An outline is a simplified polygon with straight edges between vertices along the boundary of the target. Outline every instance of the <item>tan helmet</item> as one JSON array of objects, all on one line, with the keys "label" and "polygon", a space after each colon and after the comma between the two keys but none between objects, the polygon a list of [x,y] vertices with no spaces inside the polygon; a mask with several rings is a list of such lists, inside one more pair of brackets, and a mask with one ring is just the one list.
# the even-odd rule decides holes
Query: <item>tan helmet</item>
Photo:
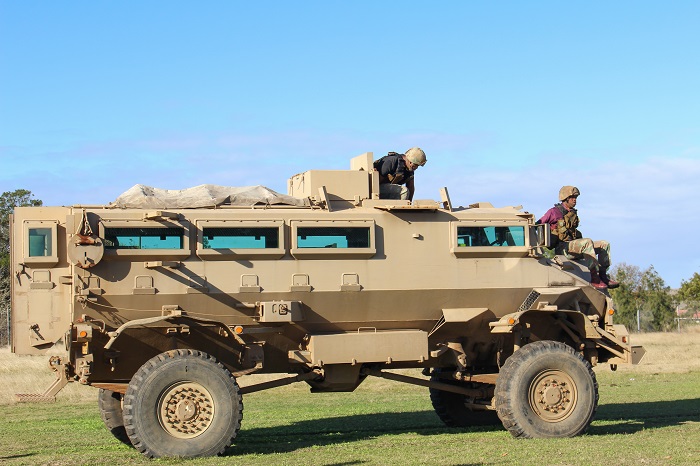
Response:
[{"label": "tan helmet", "polygon": [[417,147],[414,147],[406,151],[405,155],[408,160],[415,165],[424,166],[427,160],[425,154],[423,150]]},{"label": "tan helmet", "polygon": [[580,195],[580,192],[578,188],[573,186],[564,186],[560,189],[559,194],[559,201],[563,201],[572,196],[576,197]]}]

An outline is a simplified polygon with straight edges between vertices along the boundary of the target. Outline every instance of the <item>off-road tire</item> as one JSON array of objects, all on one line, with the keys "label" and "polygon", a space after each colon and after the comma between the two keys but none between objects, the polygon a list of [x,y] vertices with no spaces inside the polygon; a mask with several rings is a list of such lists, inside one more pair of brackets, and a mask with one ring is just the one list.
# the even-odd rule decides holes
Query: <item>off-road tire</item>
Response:
[{"label": "off-road tire", "polygon": [[112,434],[116,438],[123,443],[131,446],[131,442],[127,434],[124,426],[122,406],[122,402],[123,394],[104,389],[99,389],[98,398],[98,405],[101,417],[106,427]]},{"label": "off-road tire", "polygon": [[124,398],[123,417],[126,431],[134,447],[148,457],[203,457],[221,454],[232,444],[241,426],[243,407],[241,394],[235,379],[229,371],[213,357],[203,352],[192,350],[172,350],[158,355],[147,362],[136,372],[128,387]]},{"label": "off-road tire", "polygon": [[584,433],[590,424],[597,408],[598,398],[598,386],[595,375],[589,363],[571,347],[563,343],[554,341],[538,341],[526,345],[509,357],[501,369],[495,388],[495,405],[499,416],[505,428],[516,438],[544,438],[571,437]]},{"label": "off-road tire", "polygon": [[[429,388],[431,403],[437,415],[444,424],[449,427],[464,427],[487,426],[499,425],[501,422],[495,410],[476,410],[469,407],[470,401],[466,395]],[[477,388],[480,384],[472,383],[463,383],[442,378],[436,375],[432,375],[430,380],[433,382],[447,383],[453,385],[463,385],[469,388]]]}]

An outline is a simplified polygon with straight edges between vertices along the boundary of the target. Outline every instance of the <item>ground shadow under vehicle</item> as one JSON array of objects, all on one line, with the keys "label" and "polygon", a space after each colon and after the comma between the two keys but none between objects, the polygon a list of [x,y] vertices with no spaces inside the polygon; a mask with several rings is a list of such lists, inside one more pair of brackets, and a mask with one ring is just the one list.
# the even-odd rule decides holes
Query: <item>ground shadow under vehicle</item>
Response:
[{"label": "ground shadow under vehicle", "polygon": [[[286,453],[309,447],[313,445],[320,446],[345,443],[390,434],[417,433],[423,435],[438,435],[462,431],[467,432],[486,432],[505,431],[501,425],[464,428],[446,428],[432,410],[396,413],[376,413],[309,420],[301,421],[282,426],[241,430],[233,447],[227,451],[227,456],[235,456],[251,454]],[[700,422],[700,398],[683,400],[623,403],[600,405],[597,412],[596,419],[588,430],[586,435],[632,434],[644,430],[675,426],[688,422]],[[613,424],[606,424],[610,421],[620,421]],[[602,421],[607,421],[605,425],[598,425]]]}]

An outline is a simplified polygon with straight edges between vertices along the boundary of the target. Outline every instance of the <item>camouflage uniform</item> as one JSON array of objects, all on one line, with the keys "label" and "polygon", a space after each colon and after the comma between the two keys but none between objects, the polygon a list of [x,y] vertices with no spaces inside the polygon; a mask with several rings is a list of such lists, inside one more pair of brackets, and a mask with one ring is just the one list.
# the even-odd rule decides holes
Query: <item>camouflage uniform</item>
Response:
[{"label": "camouflage uniform", "polygon": [[590,285],[601,291],[607,288],[619,288],[619,283],[607,275],[607,270],[610,265],[610,244],[605,241],[594,241],[589,238],[583,238],[578,228],[579,224],[579,217],[575,208],[580,191],[574,186],[563,186],[559,192],[560,203],[549,209],[537,223],[549,224],[554,241],[555,251],[559,254],[563,254],[568,258],[577,260],[587,266],[590,272]]},{"label": "camouflage uniform", "polygon": [[538,223],[547,223],[551,227],[556,254],[564,254],[567,258],[579,260],[590,270],[606,270],[610,265],[610,244],[606,241],[594,241],[589,238],[583,238],[578,230],[579,220],[576,208],[567,211],[561,204],[557,204],[552,208],[548,210]]},{"label": "camouflage uniform", "polygon": [[581,238],[566,242],[559,242],[556,247],[557,254],[563,254],[570,259],[577,259],[591,270],[607,269],[610,265],[610,243],[602,240],[594,241],[589,238]]}]

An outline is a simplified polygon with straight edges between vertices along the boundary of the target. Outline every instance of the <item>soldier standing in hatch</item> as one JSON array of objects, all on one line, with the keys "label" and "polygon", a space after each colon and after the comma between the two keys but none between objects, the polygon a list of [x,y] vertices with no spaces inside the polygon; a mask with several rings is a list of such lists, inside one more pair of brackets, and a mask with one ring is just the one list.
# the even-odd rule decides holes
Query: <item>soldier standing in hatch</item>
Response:
[{"label": "soldier standing in hatch", "polygon": [[581,233],[577,229],[579,225],[579,217],[575,208],[580,191],[575,186],[564,186],[560,189],[559,196],[560,203],[549,209],[537,223],[550,225],[554,246],[557,253],[578,258],[589,268],[591,275],[591,285],[598,289],[613,288],[619,287],[619,283],[609,278],[607,272],[610,265],[610,244],[606,241],[594,241],[589,238],[583,238]]},{"label": "soldier standing in hatch", "polygon": [[390,152],[385,156],[375,161],[373,165],[375,169],[379,172],[380,186],[380,199],[391,199],[412,200],[415,188],[414,183],[414,173],[417,168],[425,165],[427,160],[424,151],[417,147],[409,149],[405,154],[399,154],[394,152]]}]

